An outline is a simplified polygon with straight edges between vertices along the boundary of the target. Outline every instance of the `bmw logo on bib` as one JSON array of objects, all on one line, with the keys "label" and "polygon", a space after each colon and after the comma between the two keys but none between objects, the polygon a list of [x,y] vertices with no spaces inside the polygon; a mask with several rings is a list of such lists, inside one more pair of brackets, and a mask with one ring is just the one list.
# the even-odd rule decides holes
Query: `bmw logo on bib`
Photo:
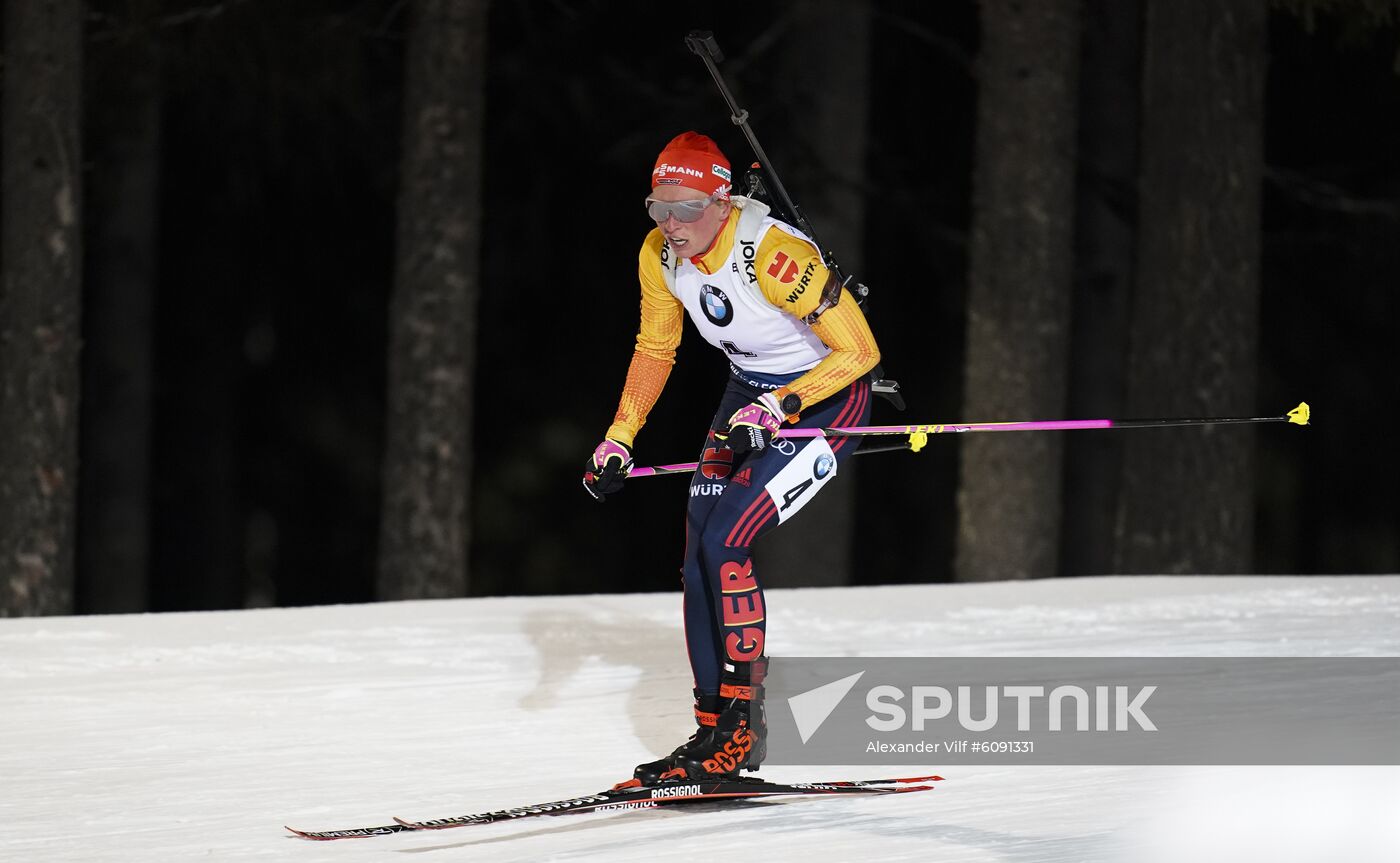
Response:
[{"label": "bmw logo on bib", "polygon": [[702,286],[700,299],[703,312],[707,319],[716,326],[723,327],[729,325],[733,318],[731,302],[722,290],[713,285],[705,284]]}]

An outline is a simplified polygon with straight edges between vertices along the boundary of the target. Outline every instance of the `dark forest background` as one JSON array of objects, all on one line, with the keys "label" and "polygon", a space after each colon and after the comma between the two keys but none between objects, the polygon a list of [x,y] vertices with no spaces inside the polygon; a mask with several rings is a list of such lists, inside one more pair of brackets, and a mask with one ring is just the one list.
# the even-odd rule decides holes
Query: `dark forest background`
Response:
[{"label": "dark forest background", "polygon": [[[678,587],[686,481],[641,478],[599,507],[578,486],[583,462],[611,420],[636,331],[636,251],[650,225],[641,206],[657,151],[687,128],[713,135],[738,169],[753,155],[684,34],[711,28],[728,56],[721,68],[784,181],[847,270],[872,288],[867,314],[908,410],[876,402],[876,423],[1150,416],[1279,416],[1306,399],[1315,425],[933,437],[924,450],[863,456],[827,507],[783,529],[789,544],[767,551],[771,584],[871,584],[1125,572],[1363,573],[1400,571],[1396,382],[1400,271],[1400,30],[1392,3],[1105,0],[694,4],[687,10],[634,2],[430,0],[5,3],[5,239],[0,307],[5,409],[0,415],[0,614],[172,610],[363,601],[409,596],[672,590]],[[726,362],[688,328],[669,387],[636,444],[639,465],[691,460],[723,384]],[[62,105],[70,94],[78,219],[45,226],[55,193],[24,190],[54,168],[34,105]],[[455,430],[437,462],[413,459],[423,428]],[[458,478],[467,497],[435,507],[434,475]],[[75,300],[56,312],[72,332],[43,320],[63,284]],[[32,86],[57,88],[60,99],[21,101]],[[19,64],[39,27],[49,47]],[[441,367],[444,388],[409,396]],[[52,22],[71,12],[77,27],[54,35]]]}]

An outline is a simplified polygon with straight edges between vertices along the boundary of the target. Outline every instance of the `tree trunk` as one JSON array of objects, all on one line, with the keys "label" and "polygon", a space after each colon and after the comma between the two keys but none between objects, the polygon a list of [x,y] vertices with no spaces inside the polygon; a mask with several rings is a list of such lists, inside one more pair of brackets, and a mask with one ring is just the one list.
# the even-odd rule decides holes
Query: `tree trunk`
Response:
[{"label": "tree trunk", "polygon": [[[1057,418],[1065,408],[1069,336],[1080,20],[1078,0],[1027,3],[1014,0],[983,0],[971,243],[964,415],[971,421]],[[960,581],[1054,576],[1058,567],[1063,441],[1054,434],[985,434],[963,439],[955,574]]]},{"label": "tree trunk", "polygon": [[70,613],[73,606],[73,557],[79,394],[82,162],[79,122],[81,102],[82,3],[77,0],[32,0],[5,4],[2,124],[3,178],[0,189],[0,433],[0,616]]},{"label": "tree trunk", "polygon": [[86,148],[92,167],[85,208],[88,227],[85,259],[83,389],[84,420],[80,444],[84,478],[79,490],[77,606],[84,613],[140,612],[148,610],[153,327],[161,117],[159,54],[144,13],[150,12],[149,0],[136,0],[124,6],[124,18],[135,27],[135,35],[94,46],[89,65]]},{"label": "tree trunk", "polygon": [[[1076,204],[1075,270],[1068,416],[1076,418],[1124,417],[1125,411],[1129,321],[1135,264],[1142,3],[1138,0],[1087,0],[1084,8],[1083,67],[1080,78],[1079,167]],[[1064,522],[1062,533],[1062,575],[1113,573],[1114,569],[1114,535],[1125,435],[1111,434],[1072,434],[1065,438]]]},{"label": "tree trunk", "polygon": [[[1138,416],[1248,415],[1255,409],[1259,309],[1260,191],[1267,7],[1261,0],[1149,0],[1145,24],[1139,274],[1132,318],[1129,411]],[[1117,527],[1118,571],[1132,573],[1247,573],[1252,567],[1254,495],[1254,434],[1249,427],[1211,427],[1187,432],[1147,433],[1126,438],[1123,498]]]},{"label": "tree trunk", "polygon": [[479,276],[487,2],[483,0],[416,0],[411,5],[406,61],[405,106],[399,200],[396,279],[391,300],[386,446],[377,594],[382,599],[465,596],[468,585],[472,397]]},{"label": "tree trunk", "polygon": [[[865,161],[869,92],[871,11],[868,0],[815,0],[796,7],[797,17],[783,44],[788,47],[782,79],[790,93],[787,109],[793,120],[786,127],[801,130],[801,140],[793,140],[781,165],[783,180],[818,234],[825,251],[832,252],[846,274],[858,276],[862,258],[866,195]],[[830,485],[806,507],[797,526],[768,534],[755,548],[754,557],[766,587],[849,585],[853,562],[857,462],[848,459],[841,468],[839,481]],[[813,58],[836,58],[839,62],[813,63]],[[736,181],[743,173],[736,157]]]}]

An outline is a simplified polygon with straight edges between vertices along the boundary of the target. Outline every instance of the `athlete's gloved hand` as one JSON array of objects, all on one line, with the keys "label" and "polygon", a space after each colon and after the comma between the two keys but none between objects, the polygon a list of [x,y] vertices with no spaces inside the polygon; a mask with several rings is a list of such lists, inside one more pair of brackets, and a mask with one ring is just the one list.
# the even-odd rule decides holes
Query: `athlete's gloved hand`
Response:
[{"label": "athlete's gloved hand", "polygon": [[729,417],[727,427],[716,432],[715,437],[726,444],[737,456],[752,451],[761,451],[767,447],[785,419],[777,397],[771,393],[765,393],[755,401],[739,409]]},{"label": "athlete's gloved hand", "polygon": [[630,448],[620,442],[610,439],[605,439],[595,449],[587,462],[583,476],[583,487],[597,502],[604,502],[607,494],[613,494],[621,490],[628,474],[633,466],[633,460]]}]

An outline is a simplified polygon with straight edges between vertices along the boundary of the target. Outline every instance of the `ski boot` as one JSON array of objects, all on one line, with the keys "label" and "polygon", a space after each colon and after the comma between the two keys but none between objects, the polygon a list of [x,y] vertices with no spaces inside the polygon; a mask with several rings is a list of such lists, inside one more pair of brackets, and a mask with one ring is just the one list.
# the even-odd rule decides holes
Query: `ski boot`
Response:
[{"label": "ski boot", "polygon": [[753,662],[725,666],[720,693],[721,711],[709,736],[673,755],[675,769],[684,772],[679,778],[695,779],[706,778],[737,777],[741,770],[757,771],[766,754],[766,720],[763,704],[763,673],[766,668],[766,660],[760,659]]},{"label": "ski boot", "polygon": [[695,701],[694,711],[697,724],[696,732],[685,742],[666,757],[639,765],[634,769],[634,779],[623,783],[616,787],[634,787],[639,784],[649,786],[668,780],[685,778],[685,771],[677,769],[676,763],[678,759],[706,746],[719,718],[720,710],[720,694],[703,694],[699,689],[694,691]]}]

